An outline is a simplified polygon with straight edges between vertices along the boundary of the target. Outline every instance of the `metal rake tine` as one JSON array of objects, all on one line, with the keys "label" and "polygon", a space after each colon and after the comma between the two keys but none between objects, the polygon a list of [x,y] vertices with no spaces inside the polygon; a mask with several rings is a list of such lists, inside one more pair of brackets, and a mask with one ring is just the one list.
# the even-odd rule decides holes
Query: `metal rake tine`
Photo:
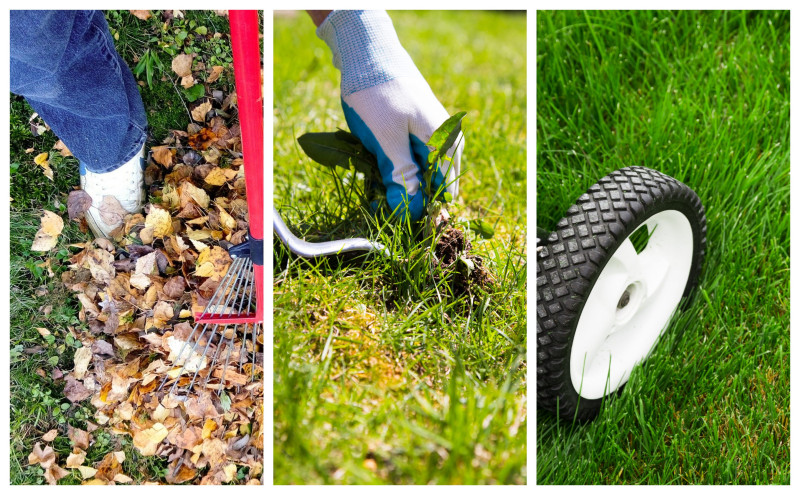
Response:
[{"label": "metal rake tine", "polygon": [[[221,385],[220,390],[224,389],[225,377],[231,353],[234,346],[235,340],[238,334],[239,324],[237,324],[234,331],[228,339],[226,345],[228,349],[225,362],[220,380]],[[248,311],[252,304],[252,295],[253,277],[249,278],[246,286],[241,292],[245,292],[251,296],[248,298],[242,297],[239,301],[238,312],[242,313],[245,308],[245,301]],[[252,267],[252,262],[246,263],[245,270],[248,274]],[[247,325],[245,322],[244,327],[244,337],[246,340],[247,330]],[[223,336],[220,339],[220,345],[222,344]]]},{"label": "metal rake tine", "polygon": [[[228,293],[228,288],[232,289],[225,301],[224,307],[227,305],[235,291],[233,289],[241,283],[240,271],[237,270],[239,265],[243,263],[243,259],[237,258],[231,266],[220,284],[210,298],[208,303],[201,314],[201,317],[210,314],[208,308],[215,305],[211,304],[224,286],[223,294]],[[193,345],[183,363],[174,383],[169,392],[170,394],[174,392],[186,367],[188,359],[197,345]],[[195,334],[201,324],[195,324],[192,332],[181,348],[181,350],[175,360],[176,365],[180,362],[181,358]],[[203,324],[203,329],[196,342],[201,341],[206,332],[209,324]],[[170,375],[166,375],[158,391],[162,389]]]},{"label": "metal rake tine", "polygon": [[[236,278],[229,276],[232,272],[233,268],[239,260],[237,259],[233,263],[223,279],[211,297],[211,298],[201,314],[201,317],[208,314],[208,309],[211,305],[211,303],[222,288],[225,287],[223,294],[228,291],[226,289],[236,282]],[[175,360],[176,366],[180,362],[181,358],[195,334],[200,325],[199,323],[196,323],[190,335],[184,343],[178,355]],[[188,356],[184,360],[175,382],[168,393],[173,393],[182,374],[186,367],[186,362],[191,355],[194,346],[190,351]],[[198,342],[204,336],[209,324],[203,324],[203,329],[197,340]],[[166,375],[158,391],[160,391],[167,382],[169,375]]]},{"label": "metal rake tine", "polygon": [[[235,338],[238,333],[238,329],[240,324],[236,324],[227,343],[225,343],[224,331],[220,335],[218,347],[210,366],[210,371],[205,380],[203,385],[207,385],[210,378],[216,365],[218,357],[224,342],[228,348],[227,356],[229,358],[232,346]],[[228,360],[226,357],[226,362],[223,368],[223,371],[220,378],[220,390],[224,389],[225,375],[227,368]],[[239,298],[237,312],[241,313],[244,307],[245,298]],[[245,275],[245,287],[239,293],[246,290],[251,285],[251,281]],[[245,262],[244,273],[246,273],[249,265],[250,264]]]},{"label": "metal rake tine", "polygon": [[[241,290],[241,287],[247,285],[247,277],[242,275],[246,275],[246,272],[240,270],[238,273],[234,273],[235,281],[230,293],[229,292],[223,304],[223,309],[226,309],[233,299],[235,303],[237,297]],[[220,326],[219,324],[214,324],[212,333],[206,344],[201,358],[205,358],[217,332]],[[198,368],[195,373],[187,390],[191,390],[199,373],[200,369]],[[215,359],[209,366],[209,374],[215,362]],[[194,344],[192,351],[196,350],[198,346]],[[230,268],[229,271],[226,276],[233,271]],[[222,342],[222,336],[219,341]],[[177,384],[177,380],[176,383],[173,387]]]}]

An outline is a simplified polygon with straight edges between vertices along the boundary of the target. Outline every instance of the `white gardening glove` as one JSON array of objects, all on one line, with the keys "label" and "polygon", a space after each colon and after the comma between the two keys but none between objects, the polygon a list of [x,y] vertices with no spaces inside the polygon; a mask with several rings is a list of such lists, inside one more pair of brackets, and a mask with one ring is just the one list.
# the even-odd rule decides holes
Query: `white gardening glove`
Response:
[{"label": "white gardening glove", "polygon": [[[317,29],[317,34],[332,49],[334,65],[342,72],[341,93],[343,110],[350,130],[378,160],[379,171],[386,190],[388,204],[403,219],[409,213],[412,220],[419,220],[423,216],[428,199],[424,193],[423,174],[426,169],[429,150],[426,145],[432,134],[449,116],[399,41],[391,20],[385,11],[362,11],[334,10]],[[446,164],[447,169],[434,174],[432,188],[434,192],[444,183],[447,191],[456,198],[461,155],[464,143],[463,136],[459,136],[453,149],[447,151],[452,160]]]}]

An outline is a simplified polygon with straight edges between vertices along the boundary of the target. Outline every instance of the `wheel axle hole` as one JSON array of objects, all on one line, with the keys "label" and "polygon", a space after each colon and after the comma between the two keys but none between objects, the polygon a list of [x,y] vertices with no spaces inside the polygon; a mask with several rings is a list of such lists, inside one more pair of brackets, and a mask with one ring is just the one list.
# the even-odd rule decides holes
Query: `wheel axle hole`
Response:
[{"label": "wheel axle hole", "polygon": [[630,284],[625,290],[619,300],[617,305],[617,309],[620,310],[626,307],[630,302],[632,293],[635,289],[634,284]]}]

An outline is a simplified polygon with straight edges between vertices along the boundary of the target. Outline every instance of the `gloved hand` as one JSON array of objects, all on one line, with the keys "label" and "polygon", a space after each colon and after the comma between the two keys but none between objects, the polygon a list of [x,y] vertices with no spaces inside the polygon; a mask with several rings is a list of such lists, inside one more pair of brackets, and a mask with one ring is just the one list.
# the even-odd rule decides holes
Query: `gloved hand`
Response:
[{"label": "gloved hand", "polygon": [[[379,171],[386,189],[389,206],[403,218],[408,214],[415,221],[422,217],[429,198],[425,197],[424,173],[427,168],[428,148],[426,144],[432,134],[449,116],[399,41],[391,20],[385,11],[360,11],[334,10],[317,29],[317,35],[326,42],[332,51],[334,65],[342,72],[341,93],[343,110],[350,130],[378,160]],[[433,175],[432,191],[436,191],[443,182],[447,191],[456,198],[461,155],[464,143],[463,136],[459,136],[453,149],[447,151],[452,161],[446,162],[445,169]]]}]

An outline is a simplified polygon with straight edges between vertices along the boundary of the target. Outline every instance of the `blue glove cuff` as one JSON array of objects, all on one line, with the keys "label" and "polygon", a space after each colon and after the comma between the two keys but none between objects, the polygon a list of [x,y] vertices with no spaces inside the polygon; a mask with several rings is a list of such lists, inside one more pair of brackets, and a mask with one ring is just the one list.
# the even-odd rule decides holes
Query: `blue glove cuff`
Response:
[{"label": "blue glove cuff", "polygon": [[333,63],[342,72],[341,96],[345,97],[355,92],[375,86],[399,77],[414,76],[422,77],[412,60],[400,43],[390,18],[385,11],[334,10],[317,29],[317,35],[328,44],[333,54]]}]

